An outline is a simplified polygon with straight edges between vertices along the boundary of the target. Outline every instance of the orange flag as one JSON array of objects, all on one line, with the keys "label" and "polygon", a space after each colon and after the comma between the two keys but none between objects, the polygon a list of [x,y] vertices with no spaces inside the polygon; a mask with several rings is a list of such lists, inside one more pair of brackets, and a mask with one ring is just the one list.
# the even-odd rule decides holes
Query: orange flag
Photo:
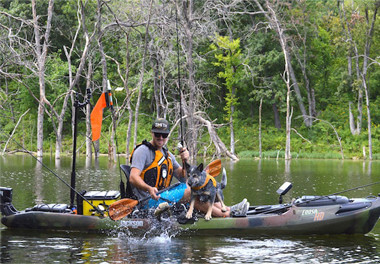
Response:
[{"label": "orange flag", "polygon": [[92,141],[95,141],[99,139],[100,138],[102,122],[103,114],[103,109],[107,106],[105,97],[105,93],[102,93],[93,110],[91,113],[91,118],[90,116],[91,121],[92,133]]}]

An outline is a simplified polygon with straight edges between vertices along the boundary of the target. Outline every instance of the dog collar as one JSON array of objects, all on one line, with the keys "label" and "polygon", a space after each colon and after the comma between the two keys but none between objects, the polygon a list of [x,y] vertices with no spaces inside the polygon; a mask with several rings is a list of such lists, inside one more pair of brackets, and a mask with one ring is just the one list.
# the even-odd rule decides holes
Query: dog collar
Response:
[{"label": "dog collar", "polygon": [[206,179],[204,184],[202,186],[196,187],[192,187],[192,189],[196,191],[201,189],[207,185],[210,180],[211,180],[215,188],[217,185],[217,183],[214,177],[213,177],[209,174],[207,173]]}]

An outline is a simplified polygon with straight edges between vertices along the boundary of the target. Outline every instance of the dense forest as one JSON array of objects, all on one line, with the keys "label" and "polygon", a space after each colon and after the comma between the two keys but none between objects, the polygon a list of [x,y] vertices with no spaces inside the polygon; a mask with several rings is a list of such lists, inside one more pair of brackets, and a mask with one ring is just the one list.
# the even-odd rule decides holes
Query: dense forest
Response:
[{"label": "dense forest", "polygon": [[[167,118],[171,124],[169,148],[174,150],[182,138],[193,157],[225,156],[235,160],[246,157],[369,159],[380,159],[380,22],[377,18],[380,7],[380,0],[177,0],[42,0],[1,0],[0,8],[0,153],[34,151],[38,157],[51,153],[58,159],[64,154],[72,152],[73,126],[73,113],[78,110],[78,142],[77,151],[89,157],[103,153],[116,160],[116,152],[128,155],[135,145],[145,138],[149,138],[151,122],[157,117]],[[101,139],[91,142],[90,113],[102,93],[110,88],[112,92],[113,109],[104,109]]]}]

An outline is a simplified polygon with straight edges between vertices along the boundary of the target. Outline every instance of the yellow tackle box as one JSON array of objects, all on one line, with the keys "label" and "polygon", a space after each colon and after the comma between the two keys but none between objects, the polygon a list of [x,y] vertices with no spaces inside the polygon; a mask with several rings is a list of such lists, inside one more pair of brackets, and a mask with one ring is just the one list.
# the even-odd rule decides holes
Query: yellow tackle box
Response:
[{"label": "yellow tackle box", "polygon": [[91,191],[87,192],[83,195],[88,201],[92,203],[92,205],[87,202],[86,200],[83,200],[83,215],[84,215],[100,216],[100,213],[96,211],[93,207],[94,206],[100,209],[105,211],[105,216],[108,216],[108,209],[110,205],[119,199],[120,199],[120,192],[118,191]]}]

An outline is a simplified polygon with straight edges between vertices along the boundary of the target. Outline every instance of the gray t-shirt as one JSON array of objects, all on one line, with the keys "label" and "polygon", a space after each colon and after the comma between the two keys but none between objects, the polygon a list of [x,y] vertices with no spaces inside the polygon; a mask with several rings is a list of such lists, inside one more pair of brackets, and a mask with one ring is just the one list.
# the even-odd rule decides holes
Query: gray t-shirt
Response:
[{"label": "gray t-shirt", "polygon": [[[137,148],[133,153],[132,163],[131,164],[131,168],[135,167],[141,171],[149,167],[152,162],[153,162],[155,157],[155,153],[145,145],[143,144]],[[140,199],[144,198],[150,195],[146,192],[137,188],[131,184],[134,194],[138,196],[139,200]],[[173,166],[173,170],[176,171],[180,166],[178,162],[176,160],[173,154],[168,151],[168,153],[172,161]],[[173,177],[176,177],[179,181],[179,177],[174,173]],[[165,154],[162,149],[161,151],[165,156]]]}]

